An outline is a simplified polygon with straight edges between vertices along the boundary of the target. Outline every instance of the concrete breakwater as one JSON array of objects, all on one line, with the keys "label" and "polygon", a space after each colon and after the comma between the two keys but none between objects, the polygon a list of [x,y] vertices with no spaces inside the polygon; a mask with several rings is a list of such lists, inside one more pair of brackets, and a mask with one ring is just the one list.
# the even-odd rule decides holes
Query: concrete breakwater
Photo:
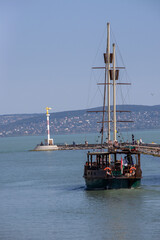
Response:
[{"label": "concrete breakwater", "polygon": [[139,146],[137,147],[139,152],[143,154],[151,155],[160,157],[160,145],[150,146],[150,144],[146,144],[146,145]]},{"label": "concrete breakwater", "polygon": [[72,145],[74,144],[70,145],[37,145],[34,150],[31,151],[48,151],[63,150],[78,150],[93,149],[99,149],[106,148],[107,150],[108,146],[106,145],[102,146],[101,144],[87,144],[89,145],[81,144]]},{"label": "concrete breakwater", "polygon": [[160,157],[160,144],[144,144],[144,143],[140,145],[134,145],[127,143],[123,143],[116,147],[106,144],[100,145],[102,144],[87,144],[63,145],[48,145],[50,146],[45,145],[41,146],[42,145],[37,145],[33,151],[46,151],[65,150],[92,150],[97,149],[101,150],[102,149],[107,149],[108,151],[108,147],[112,149],[114,148],[114,149],[118,148],[119,149],[129,149],[132,151],[137,151],[141,153],[142,154],[146,154]]}]

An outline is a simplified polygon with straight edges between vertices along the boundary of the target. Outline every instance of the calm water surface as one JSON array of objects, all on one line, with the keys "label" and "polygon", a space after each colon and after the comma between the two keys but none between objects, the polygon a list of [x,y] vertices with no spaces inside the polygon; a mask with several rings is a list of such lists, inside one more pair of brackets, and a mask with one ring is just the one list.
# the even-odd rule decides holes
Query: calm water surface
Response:
[{"label": "calm water surface", "polygon": [[[67,151],[45,152],[30,152],[29,149],[33,149],[36,144],[41,141],[40,137],[21,137],[17,138],[6,138],[0,139],[0,240],[48,240],[75,239],[93,240],[102,239],[155,239],[160,240],[160,158],[144,155],[141,156],[143,177],[141,189],[97,191],[86,191],[83,177],[83,166],[86,159],[86,151]],[[57,142],[75,141],[83,141],[83,137],[77,135],[71,136],[56,136]],[[152,136],[153,141],[158,142],[158,137],[152,132]],[[89,137],[94,141],[95,135]]]}]

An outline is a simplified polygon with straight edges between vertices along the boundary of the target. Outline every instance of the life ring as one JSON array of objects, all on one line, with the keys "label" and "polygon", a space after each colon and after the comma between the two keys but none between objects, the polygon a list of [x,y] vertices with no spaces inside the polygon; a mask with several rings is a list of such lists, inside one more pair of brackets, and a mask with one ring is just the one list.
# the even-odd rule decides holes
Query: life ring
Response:
[{"label": "life ring", "polygon": [[107,167],[103,170],[107,172],[105,173],[111,175],[111,171],[112,173],[111,168]]},{"label": "life ring", "polygon": [[135,173],[136,169],[135,167],[131,167],[130,170],[131,175],[133,173]]}]

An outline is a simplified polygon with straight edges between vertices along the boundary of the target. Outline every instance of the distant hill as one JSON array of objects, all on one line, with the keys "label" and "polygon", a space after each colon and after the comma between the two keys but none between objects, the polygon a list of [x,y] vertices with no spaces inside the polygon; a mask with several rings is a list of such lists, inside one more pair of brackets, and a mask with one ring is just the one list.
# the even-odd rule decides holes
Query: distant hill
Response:
[{"label": "distant hill", "polygon": [[[51,134],[62,134],[92,132],[99,132],[101,128],[101,124],[97,124],[97,122],[102,120],[102,113],[90,113],[86,109],[82,110],[68,111],[52,113],[50,115],[50,120]],[[9,136],[37,135],[46,134],[46,117],[45,113],[43,114],[18,114],[4,115],[0,115],[0,137]],[[160,105],[153,106],[135,105],[118,105],[116,110],[122,110],[131,111],[131,113],[125,113],[127,112],[119,113],[117,111],[117,120],[131,120],[135,122],[131,123],[117,123],[117,129],[123,130],[142,129],[160,129]],[[92,111],[97,111],[102,110],[102,107],[88,109]]]}]

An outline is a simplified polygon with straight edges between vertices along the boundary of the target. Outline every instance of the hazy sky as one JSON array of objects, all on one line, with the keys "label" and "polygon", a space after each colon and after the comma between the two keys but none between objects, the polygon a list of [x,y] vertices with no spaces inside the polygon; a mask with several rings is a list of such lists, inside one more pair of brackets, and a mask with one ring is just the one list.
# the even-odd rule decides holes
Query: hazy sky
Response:
[{"label": "hazy sky", "polygon": [[52,107],[54,112],[66,110],[83,109],[101,105],[101,97],[97,94],[92,102],[95,89],[92,85],[96,85],[96,74],[91,72],[92,65],[102,66],[103,62],[100,60],[99,56],[103,59],[103,53],[106,47],[106,26],[109,21],[111,25],[111,30],[116,39],[121,53],[126,66],[129,79],[132,83],[132,87],[129,91],[129,104],[158,105],[160,103],[160,1],[158,0],[13,0],[0,0],[0,80],[1,84],[0,105],[0,114],[23,113],[40,113],[44,112],[46,106]]}]

